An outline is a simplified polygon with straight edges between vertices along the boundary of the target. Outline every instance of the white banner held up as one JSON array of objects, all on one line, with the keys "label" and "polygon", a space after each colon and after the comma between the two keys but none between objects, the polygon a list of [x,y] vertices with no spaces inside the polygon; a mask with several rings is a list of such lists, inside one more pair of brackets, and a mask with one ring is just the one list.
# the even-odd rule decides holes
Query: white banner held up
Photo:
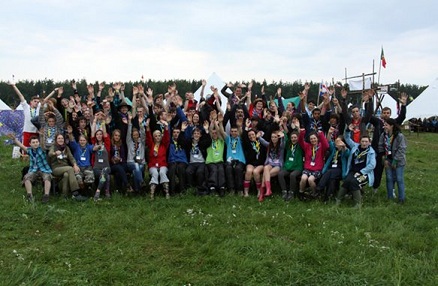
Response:
[{"label": "white banner held up", "polygon": [[355,91],[365,89],[370,89],[372,81],[370,77],[368,77],[368,78],[352,80],[349,80],[349,85],[350,91]]}]

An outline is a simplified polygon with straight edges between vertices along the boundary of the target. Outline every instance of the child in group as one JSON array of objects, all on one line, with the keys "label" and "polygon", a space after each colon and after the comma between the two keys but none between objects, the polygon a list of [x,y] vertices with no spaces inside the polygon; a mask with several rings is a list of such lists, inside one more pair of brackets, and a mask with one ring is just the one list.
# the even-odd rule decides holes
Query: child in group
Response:
[{"label": "child in group", "polygon": [[46,153],[40,146],[39,138],[35,136],[30,137],[30,142],[29,140],[30,147],[26,147],[16,138],[14,134],[10,134],[9,136],[14,142],[18,146],[25,152],[28,154],[30,162],[28,173],[24,176],[23,181],[26,191],[27,195],[26,197],[29,202],[33,202],[33,197],[32,190],[33,184],[38,178],[42,178],[44,185],[44,194],[42,198],[42,203],[49,203],[49,196],[51,185],[51,175],[52,171],[47,161]]}]

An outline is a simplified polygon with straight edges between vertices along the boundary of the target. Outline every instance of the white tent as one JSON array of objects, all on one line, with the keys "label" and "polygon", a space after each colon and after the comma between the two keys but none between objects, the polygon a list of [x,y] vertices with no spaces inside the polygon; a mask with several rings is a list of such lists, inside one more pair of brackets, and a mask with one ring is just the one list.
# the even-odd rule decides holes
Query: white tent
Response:
[{"label": "white tent", "polygon": [[23,107],[20,102],[17,107],[16,106],[15,110],[23,110]]},{"label": "white tent", "polygon": [[407,106],[407,114],[406,119],[408,120],[414,118],[419,118],[423,119],[438,115],[438,110],[436,106],[438,95],[438,78],[435,79],[420,95]]},{"label": "white tent", "polygon": [[[214,71],[207,80],[206,79],[207,83],[204,90],[204,98],[208,98],[208,96],[212,94],[210,87],[213,86],[217,88],[218,88],[220,96],[221,96],[221,105],[222,109],[225,113],[226,109],[228,99],[223,95],[222,96],[221,90],[224,86],[226,84]],[[199,87],[194,94],[195,99],[199,102],[201,90],[201,87]],[[227,89],[228,94],[233,92],[229,89]]]},{"label": "white tent", "polygon": [[11,109],[4,101],[0,99],[0,111],[8,110],[12,110]]}]

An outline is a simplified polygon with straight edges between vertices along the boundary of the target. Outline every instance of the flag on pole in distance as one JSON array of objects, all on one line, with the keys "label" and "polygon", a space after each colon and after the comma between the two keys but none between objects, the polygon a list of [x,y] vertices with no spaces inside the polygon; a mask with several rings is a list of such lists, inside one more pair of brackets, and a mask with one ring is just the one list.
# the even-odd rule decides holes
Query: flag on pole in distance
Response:
[{"label": "flag on pole in distance", "polygon": [[323,96],[324,94],[328,92],[327,82],[325,85],[323,82],[324,81],[321,81],[319,89],[319,96]]},{"label": "flag on pole in distance", "polygon": [[383,47],[382,46],[381,53],[381,63],[384,68],[386,68],[386,59],[385,59]]}]

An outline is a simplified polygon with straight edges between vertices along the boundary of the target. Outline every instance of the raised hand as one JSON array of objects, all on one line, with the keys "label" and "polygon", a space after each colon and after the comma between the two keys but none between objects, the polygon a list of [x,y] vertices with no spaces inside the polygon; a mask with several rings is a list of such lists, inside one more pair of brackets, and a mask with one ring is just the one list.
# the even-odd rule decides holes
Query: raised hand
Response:
[{"label": "raised hand", "polygon": [[404,92],[402,92],[400,96],[399,100],[402,105],[406,105],[407,103],[408,95]]},{"label": "raised hand", "polygon": [[181,132],[184,132],[187,128],[188,126],[188,122],[187,121],[183,121],[181,125]]},{"label": "raised hand", "polygon": [[207,83],[208,82],[204,79],[202,79],[202,87],[205,87]]},{"label": "raised hand", "polygon": [[87,85],[87,90],[89,94],[89,95],[93,95],[94,93],[94,88],[92,84],[88,84],[90,85]]},{"label": "raised hand", "polygon": [[75,80],[72,80],[71,82],[71,86],[75,91],[77,89],[77,85]]},{"label": "raised hand", "polygon": [[133,86],[133,95],[137,95],[138,93],[138,88],[135,86]]},{"label": "raised hand", "polygon": [[117,83],[113,83],[113,88],[115,91],[119,91],[121,87],[121,83],[119,82],[115,82]]},{"label": "raised hand", "polygon": [[64,90],[62,86],[61,86],[57,88],[57,92],[59,96],[63,94]]},{"label": "raised hand", "polygon": [[208,130],[209,126],[209,123],[206,119],[203,123],[203,126],[204,130]]},{"label": "raised hand", "polygon": [[248,85],[248,89],[250,92],[253,86],[254,82],[251,80]]},{"label": "raised hand", "polygon": [[104,81],[103,83],[102,81],[99,85],[99,91],[102,91],[104,89],[105,85]]},{"label": "raised hand", "polygon": [[280,87],[278,88],[277,89],[277,93],[278,97],[281,97],[282,92],[282,88]]}]

